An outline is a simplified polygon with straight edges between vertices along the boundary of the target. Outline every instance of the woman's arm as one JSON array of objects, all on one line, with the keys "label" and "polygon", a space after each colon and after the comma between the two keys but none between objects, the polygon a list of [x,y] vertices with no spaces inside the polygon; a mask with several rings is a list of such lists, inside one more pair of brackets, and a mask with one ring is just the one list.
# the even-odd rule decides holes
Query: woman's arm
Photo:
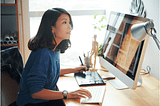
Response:
[{"label": "woman's arm", "polygon": [[87,68],[86,66],[79,66],[81,67],[71,68],[65,69],[61,69],[60,75],[62,75],[72,73],[76,73],[81,72],[88,69]]},{"label": "woman's arm", "polygon": [[[49,100],[63,99],[63,95],[62,92],[58,91],[54,91],[46,89],[44,89],[40,91],[31,95],[32,97],[32,98],[36,99]],[[86,97],[91,98],[92,97],[90,92],[84,89],[80,89],[72,92],[70,92],[67,94],[67,98],[85,98]]]},{"label": "woman's arm", "polygon": [[44,89],[31,95],[32,97],[32,98],[36,99],[49,100],[62,99],[63,97],[62,92],[49,90],[48,89]]}]

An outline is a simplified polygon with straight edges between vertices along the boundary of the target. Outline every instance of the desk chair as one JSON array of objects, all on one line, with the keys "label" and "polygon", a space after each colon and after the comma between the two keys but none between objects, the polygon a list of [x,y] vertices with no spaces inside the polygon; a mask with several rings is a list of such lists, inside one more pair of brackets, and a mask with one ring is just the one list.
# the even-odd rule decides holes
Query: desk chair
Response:
[{"label": "desk chair", "polygon": [[16,93],[18,93],[20,89],[19,87],[20,79],[23,68],[23,60],[19,50],[17,46],[14,47],[13,47],[3,50],[1,50],[1,104],[2,106],[6,106],[10,105],[11,106],[16,106],[13,104],[17,103],[13,101],[16,101],[18,94]]}]

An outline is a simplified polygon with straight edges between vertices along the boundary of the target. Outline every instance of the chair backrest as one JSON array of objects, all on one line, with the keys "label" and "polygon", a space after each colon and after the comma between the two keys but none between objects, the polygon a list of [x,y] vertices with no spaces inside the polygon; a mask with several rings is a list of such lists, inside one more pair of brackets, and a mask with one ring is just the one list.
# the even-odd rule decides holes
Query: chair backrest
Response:
[{"label": "chair backrest", "polygon": [[15,46],[10,48],[9,48],[1,51],[1,71],[7,72],[10,76],[11,78],[15,79],[18,83],[20,82],[20,78],[23,70],[23,60],[20,52],[17,46]]},{"label": "chair backrest", "polygon": [[16,47],[12,47],[1,51],[1,106],[7,106],[17,100],[18,93],[20,89],[19,87],[20,79],[22,73],[23,67],[23,60],[19,50],[17,46]]}]

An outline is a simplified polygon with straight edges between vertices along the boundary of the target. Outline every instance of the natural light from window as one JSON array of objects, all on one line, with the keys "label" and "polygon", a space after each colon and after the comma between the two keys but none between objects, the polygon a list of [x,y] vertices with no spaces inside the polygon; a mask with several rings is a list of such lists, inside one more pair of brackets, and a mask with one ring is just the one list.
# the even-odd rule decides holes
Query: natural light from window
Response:
[{"label": "natural light from window", "polygon": [[[71,13],[74,27],[71,33],[71,38],[70,36],[71,44],[71,48],[70,48],[63,54],[61,54],[61,66],[64,67],[73,67],[81,64],[80,63],[78,56],[81,56],[83,60],[83,52],[86,53],[90,51],[92,46],[92,42],[94,33],[93,25],[92,24],[94,23],[94,19],[93,17],[95,13],[92,11],[89,10],[102,10],[102,12],[105,11],[104,6],[103,7],[104,3],[105,0],[67,0],[67,3],[66,0],[37,0],[29,0],[29,12],[32,13],[32,11],[34,16],[30,16],[30,34],[31,38],[35,36],[37,32],[41,20],[42,14],[41,12],[39,16],[39,12],[41,11],[43,12],[50,8],[56,7],[60,7],[65,9]],[[98,40],[99,44],[103,43],[104,35],[105,37],[105,29],[103,29],[99,34],[98,32],[97,42]],[[83,10],[80,15],[77,13]],[[102,13],[102,15],[105,15],[105,13]]]},{"label": "natural light from window", "polygon": [[83,10],[94,9],[92,10],[99,9],[105,9],[106,7],[105,8],[107,1],[108,0],[37,0],[39,1],[35,0],[29,0],[29,11],[44,11],[50,8],[56,7],[60,7],[63,8],[67,10]]}]

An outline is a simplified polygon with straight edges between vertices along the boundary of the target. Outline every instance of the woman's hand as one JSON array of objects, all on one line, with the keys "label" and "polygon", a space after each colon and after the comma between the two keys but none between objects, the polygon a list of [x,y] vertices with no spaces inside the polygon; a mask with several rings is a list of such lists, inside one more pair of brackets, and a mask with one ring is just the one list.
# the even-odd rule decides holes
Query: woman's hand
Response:
[{"label": "woman's hand", "polygon": [[83,71],[87,71],[87,67],[85,66],[82,66],[74,68],[74,72],[72,73],[76,73],[81,72],[82,74]]},{"label": "woman's hand", "polygon": [[81,67],[71,68],[65,69],[61,69],[60,75],[62,75],[72,73],[76,73],[81,72],[82,74],[83,71],[87,71],[87,67],[85,66],[79,66]]},{"label": "woman's hand", "polygon": [[80,89],[72,92],[70,92],[67,94],[67,98],[73,99],[78,98],[87,98],[85,97],[91,98],[92,96],[90,92],[88,90],[84,89]]}]

